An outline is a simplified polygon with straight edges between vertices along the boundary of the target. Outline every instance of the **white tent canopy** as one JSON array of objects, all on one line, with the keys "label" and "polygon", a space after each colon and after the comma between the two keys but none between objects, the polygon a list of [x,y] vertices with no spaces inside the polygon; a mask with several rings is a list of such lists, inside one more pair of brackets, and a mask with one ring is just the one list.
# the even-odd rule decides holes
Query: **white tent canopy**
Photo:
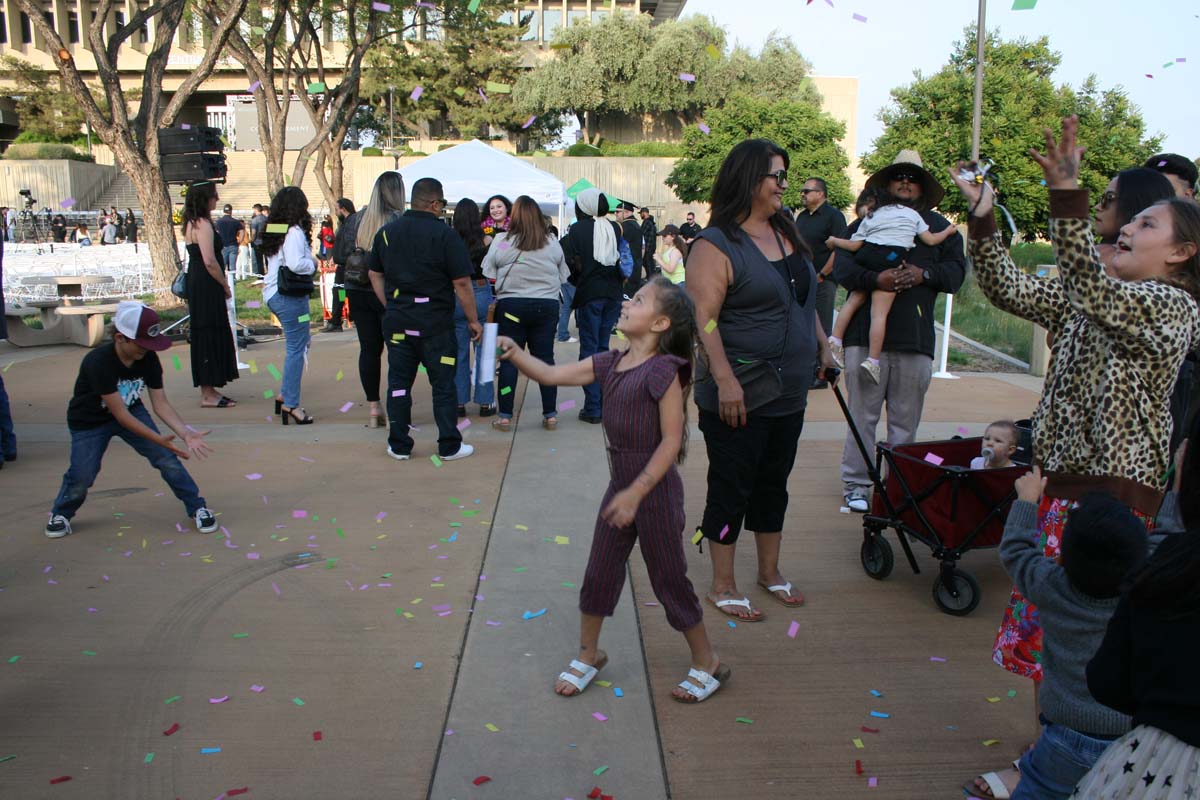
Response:
[{"label": "white tent canopy", "polygon": [[536,201],[544,213],[556,215],[561,231],[567,198],[564,183],[555,177],[476,139],[421,159],[399,170],[408,190],[420,178],[434,178],[442,182],[444,198],[453,205],[466,196],[482,205],[490,196],[501,194],[512,200],[521,195],[527,195]]}]

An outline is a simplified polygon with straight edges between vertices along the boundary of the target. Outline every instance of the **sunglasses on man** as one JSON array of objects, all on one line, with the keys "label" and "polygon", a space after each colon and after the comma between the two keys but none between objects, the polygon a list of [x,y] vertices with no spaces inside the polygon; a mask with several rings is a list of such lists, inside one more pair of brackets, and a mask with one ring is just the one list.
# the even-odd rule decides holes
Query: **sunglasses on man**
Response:
[{"label": "sunglasses on man", "polygon": [[907,172],[901,172],[895,174],[891,177],[891,181],[896,182],[905,182],[913,184],[916,184],[920,182],[920,178],[916,174]]}]

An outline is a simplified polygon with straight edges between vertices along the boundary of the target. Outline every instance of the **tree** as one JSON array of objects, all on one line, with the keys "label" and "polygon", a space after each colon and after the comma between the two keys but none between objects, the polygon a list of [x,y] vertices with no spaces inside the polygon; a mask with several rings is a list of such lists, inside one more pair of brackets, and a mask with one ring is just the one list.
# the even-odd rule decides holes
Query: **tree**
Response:
[{"label": "tree", "polygon": [[560,30],[551,46],[557,52],[551,61],[521,77],[516,87],[518,103],[536,113],[575,114],[588,142],[598,143],[600,136],[593,123],[596,116],[610,113],[671,115],[685,128],[701,119],[706,110],[741,95],[770,99],[819,102],[819,95],[807,77],[810,67],[789,40],[771,36],[757,57],[741,46],[726,52],[726,33],[709,17],[698,15],[652,27],[646,15],[617,14],[594,24],[586,22]]},{"label": "tree", "polygon": [[[1078,91],[1053,81],[1061,57],[1050,48],[1048,39],[1004,41],[990,33],[985,44],[985,71],[981,133],[981,157],[992,162],[1002,200],[1023,238],[1031,239],[1045,232],[1049,196],[1041,184],[1041,171],[1028,155],[1029,147],[1044,147],[1042,128],[1057,130],[1064,115],[1080,114],[1080,142],[1088,147],[1081,172],[1081,185],[1100,192],[1118,170],[1142,163],[1159,148],[1160,137],[1146,138],[1143,118],[1120,89],[1101,91],[1091,76]],[[975,54],[975,29],[969,26],[945,66],[929,77],[916,73],[914,83],[892,90],[892,103],[878,114],[886,128],[861,163],[869,174],[889,164],[900,149],[917,149],[927,168],[949,189],[948,169],[960,159],[968,159],[970,150]],[[948,191],[940,207],[944,213],[964,216],[967,209],[958,191]]]},{"label": "tree", "polygon": [[80,139],[85,121],[83,111],[71,95],[63,91],[62,79],[23,59],[7,55],[0,58],[0,76],[14,82],[12,93],[21,129],[19,136],[35,141],[70,143]]},{"label": "tree", "polygon": [[[132,180],[142,208],[156,285],[162,298],[167,298],[178,260],[172,217],[172,202],[160,170],[157,131],[172,124],[191,95],[209,77],[226,40],[246,7],[246,0],[204,0],[214,22],[201,61],[169,98],[163,94],[163,78],[175,33],[182,20],[187,0],[155,0],[135,9],[124,26],[117,26],[117,11],[127,7],[112,0],[98,0],[86,37],[101,85],[97,90],[86,85],[68,49],[44,16],[42,5],[31,0],[16,0],[19,7],[27,15],[54,55],[62,85],[81,111],[97,137],[112,150],[117,164]],[[145,70],[139,78],[140,87],[124,87],[117,65],[119,52],[132,36],[153,20],[154,37],[145,54]],[[130,102],[133,91],[140,91],[136,114],[130,117]]]},{"label": "tree", "polygon": [[784,195],[784,203],[796,209],[804,203],[799,192],[805,179],[812,176],[822,177],[828,184],[828,201],[835,207],[845,207],[852,202],[849,181],[845,171],[850,162],[838,143],[845,133],[844,125],[822,110],[818,103],[801,101],[771,101],[742,95],[735,97],[723,106],[709,111],[705,121],[712,133],[706,134],[696,126],[686,130],[684,142],[688,155],[679,161],[665,181],[684,202],[707,201],[722,162],[732,147],[748,138],[769,138],[789,153],[789,175],[793,177]]},{"label": "tree", "polygon": [[[512,102],[512,86],[523,72],[516,42],[528,29],[528,18],[515,26],[503,14],[512,12],[512,4],[503,0],[484,0],[475,13],[462,6],[448,5],[438,21],[440,36],[406,41],[404,47],[376,48],[370,55],[368,76],[364,83],[364,94],[386,100],[378,105],[377,128],[387,131],[392,114],[398,119],[402,130],[415,130],[420,123],[443,118],[463,136],[486,136],[496,127],[517,138],[554,139],[563,123],[555,116],[540,117],[529,124],[530,114]],[[419,86],[422,91],[414,101],[411,95]],[[392,88],[391,109],[385,103]]]}]

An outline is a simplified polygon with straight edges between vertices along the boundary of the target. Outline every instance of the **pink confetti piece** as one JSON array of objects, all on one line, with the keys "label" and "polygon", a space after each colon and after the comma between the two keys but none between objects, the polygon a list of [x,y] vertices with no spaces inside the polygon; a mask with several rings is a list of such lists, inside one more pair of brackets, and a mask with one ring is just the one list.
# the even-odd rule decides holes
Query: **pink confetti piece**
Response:
[{"label": "pink confetti piece", "polygon": [[791,621],[786,635],[790,638],[795,639],[798,633],[799,629],[799,624],[795,621]]},{"label": "pink confetti piece", "polygon": [[265,689],[264,685],[259,685],[255,684],[250,686],[250,690],[256,693],[262,693]]},{"label": "pink confetti piece", "polygon": [[572,410],[576,407],[576,401],[572,400],[567,400],[560,404],[558,408],[560,412]]},{"label": "pink confetti piece", "polygon": [[272,581],[271,585],[274,592],[277,596],[281,596],[281,591],[277,583],[273,582]]},{"label": "pink confetti piece", "polygon": [[261,85],[261,81],[257,80],[248,87],[248,91],[251,93],[255,92]]},{"label": "pink confetti piece", "polygon": [[536,115],[530,117],[522,126],[521,125],[522,129],[527,129],[536,121],[537,117]]},{"label": "pink confetti piece", "polygon": [[402,397],[406,395],[407,391],[403,389],[392,390],[391,395],[393,397]]},{"label": "pink confetti piece", "polygon": [[223,703],[229,700],[229,695],[213,698],[209,698],[209,704],[218,704]]},{"label": "pink confetti piece", "polygon": [[405,330],[405,334],[409,336],[413,336],[417,337],[421,336],[420,331],[414,330]]},{"label": "pink confetti piece", "polygon": [[729,531],[729,527],[727,523],[722,529],[719,534],[719,540],[723,540]]},{"label": "pink confetti piece", "polygon": [[292,511],[292,519],[302,519],[307,517],[308,515],[306,510],[296,509]]},{"label": "pink confetti piece", "polygon": [[409,99],[415,102],[419,100],[423,93],[423,87],[417,85],[412,91]]},{"label": "pink confetti piece", "polygon": [[965,426],[957,426],[956,432],[961,435],[965,436],[969,434],[969,429]]},{"label": "pink confetti piece", "polygon": [[859,22],[866,23],[868,18],[860,14],[856,13],[852,13],[852,19]]},{"label": "pink confetti piece", "polygon": [[607,716],[600,712],[593,712],[592,715],[596,720],[603,722],[609,719]]},{"label": "pink confetti piece", "polygon": [[711,133],[711,129],[705,123],[701,122],[697,126],[700,131],[706,135],[708,135]]},{"label": "pink confetti piece", "polygon": [[259,552],[248,552],[245,557],[249,560],[259,560],[261,556]]},{"label": "pink confetti piece", "polygon": [[680,73],[678,77],[683,82],[688,83],[695,82],[696,78],[695,74],[687,73]]},{"label": "pink confetti piece", "polygon": [[253,481],[260,480],[263,476],[259,473],[253,473],[245,475],[247,480]]},{"label": "pink confetti piece", "polygon": [[465,418],[458,422],[456,426],[459,431],[465,430],[467,427],[471,426],[472,422],[469,418]]},{"label": "pink confetti piece", "polygon": [[1145,73],[1145,77],[1149,79],[1153,79],[1155,75],[1147,73],[1146,75]]},{"label": "pink confetti piece", "polygon": [[943,464],[944,460],[943,458],[929,451],[924,457],[925,461],[936,466]]},{"label": "pink confetti piece", "polygon": [[246,308],[261,308],[261,301],[256,301],[250,300],[252,301],[248,301],[244,304]]},{"label": "pink confetti piece", "polygon": [[354,402],[347,402],[340,408],[340,412],[344,414],[354,407]]},{"label": "pink confetti piece", "polygon": [[390,13],[392,9],[390,5],[380,2],[372,2],[372,9],[378,11],[385,13]]}]

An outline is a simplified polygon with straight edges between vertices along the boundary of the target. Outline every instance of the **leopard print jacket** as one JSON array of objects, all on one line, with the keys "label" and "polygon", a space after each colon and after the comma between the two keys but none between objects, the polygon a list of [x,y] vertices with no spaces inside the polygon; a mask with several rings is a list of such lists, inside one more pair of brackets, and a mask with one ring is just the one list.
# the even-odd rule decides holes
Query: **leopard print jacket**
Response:
[{"label": "leopard print jacket", "polygon": [[1189,293],[1158,281],[1125,282],[1106,276],[1093,245],[1091,221],[1070,217],[1049,220],[1060,278],[1039,278],[1016,267],[998,234],[970,240],[970,253],[980,288],[995,306],[1041,326],[1053,334],[1052,353],[1042,395],[1033,419],[1035,459],[1045,470],[1072,474],[1126,478],[1154,489],[1162,489],[1169,461],[1169,441],[1173,425],[1168,404],[1185,355],[1200,345],[1200,307]]}]

